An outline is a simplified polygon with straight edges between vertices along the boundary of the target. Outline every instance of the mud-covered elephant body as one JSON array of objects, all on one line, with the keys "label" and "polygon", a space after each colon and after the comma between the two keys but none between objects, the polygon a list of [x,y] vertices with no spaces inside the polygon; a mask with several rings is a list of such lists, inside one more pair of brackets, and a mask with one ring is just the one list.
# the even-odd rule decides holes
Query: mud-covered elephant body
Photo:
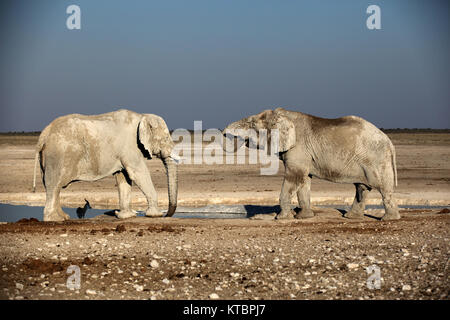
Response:
[{"label": "mud-covered elephant body", "polygon": [[119,191],[120,211],[116,214],[120,218],[125,218],[137,215],[130,207],[132,180],[141,190],[148,200],[147,216],[163,216],[157,205],[157,195],[145,162],[146,158],[156,156],[162,160],[167,170],[169,201],[168,215],[172,215],[176,209],[177,197],[177,166],[171,154],[174,145],[166,124],[161,117],[151,114],[140,114],[124,109],[113,112],[90,116],[78,114],[67,115],[54,120],[42,131],[36,149],[35,176],[38,158],[40,162],[43,182],[46,189],[46,202],[44,210],[44,221],[60,221],[70,218],[61,208],[59,200],[60,189],[66,187],[71,183],[77,181],[93,181],[115,174]]},{"label": "mud-covered elephant body", "polygon": [[[325,119],[298,112],[278,108],[274,110],[267,110],[261,113],[230,124],[224,131],[225,136],[237,138],[232,134],[240,129],[269,130],[278,129],[279,137],[279,156],[285,166],[285,173],[280,198],[281,213],[276,218],[289,218],[293,215],[290,207],[291,197],[296,193],[301,211],[294,216],[298,218],[306,218],[314,215],[310,207],[310,188],[312,176],[338,183],[353,183],[356,188],[356,195],[352,207],[345,217],[358,218],[363,216],[367,194],[373,187],[381,193],[385,210],[384,220],[399,218],[398,208],[393,197],[394,189],[397,183],[395,148],[389,138],[384,133],[369,122],[356,116],[348,116],[336,119]],[[255,141],[245,141],[247,146],[258,145]],[[248,139],[244,137],[241,141]]]}]

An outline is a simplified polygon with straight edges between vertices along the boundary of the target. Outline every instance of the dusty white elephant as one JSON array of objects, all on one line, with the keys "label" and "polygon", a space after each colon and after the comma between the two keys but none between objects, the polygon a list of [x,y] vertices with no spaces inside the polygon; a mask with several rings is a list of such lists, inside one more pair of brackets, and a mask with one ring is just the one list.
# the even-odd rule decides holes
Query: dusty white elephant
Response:
[{"label": "dusty white elephant", "polygon": [[239,132],[248,129],[258,130],[265,129],[269,132],[278,128],[279,136],[279,158],[283,161],[285,168],[284,179],[280,196],[281,212],[277,215],[277,219],[294,217],[290,204],[292,197],[296,192],[300,209],[299,213],[295,214],[295,218],[306,218],[314,216],[310,206],[310,188],[312,176],[338,183],[353,183],[356,188],[356,195],[350,210],[345,216],[349,218],[363,218],[365,207],[365,202],[368,192],[373,188],[377,189],[381,194],[385,210],[384,220],[399,219],[400,217],[394,195],[394,188],[397,184],[396,159],[395,149],[391,141],[384,133],[369,122],[356,116],[350,116],[334,119],[321,118],[299,112],[290,111],[280,108],[273,110],[267,110],[260,113],[230,124],[223,130],[225,136],[236,141],[240,141],[250,147],[265,148],[251,137],[241,136]]},{"label": "dusty white elephant", "polygon": [[144,194],[149,204],[145,216],[158,217],[163,215],[157,205],[157,195],[144,159],[155,156],[160,158],[165,165],[168,181],[169,208],[166,216],[172,216],[176,210],[177,200],[177,165],[171,154],[174,145],[166,124],[161,117],[151,114],[140,114],[124,109],[113,112],[89,116],[78,114],[72,114],[60,117],[51,122],[41,133],[36,149],[33,185],[35,191],[37,162],[40,162],[43,183],[46,189],[46,200],[43,217],[43,221],[60,221],[69,219],[68,215],[62,210],[60,203],[60,190],[75,181],[95,181],[110,175],[115,175],[119,193],[120,211],[116,214],[118,218],[126,218],[135,216],[136,212],[130,209],[132,180]]}]

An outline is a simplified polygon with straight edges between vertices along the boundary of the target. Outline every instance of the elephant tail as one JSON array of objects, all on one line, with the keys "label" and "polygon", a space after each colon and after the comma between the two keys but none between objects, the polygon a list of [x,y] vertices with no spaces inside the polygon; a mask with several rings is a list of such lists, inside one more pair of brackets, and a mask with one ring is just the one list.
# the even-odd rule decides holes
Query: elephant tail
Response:
[{"label": "elephant tail", "polygon": [[33,193],[35,193],[36,189],[36,177],[37,165],[39,153],[36,149],[34,163],[34,167],[33,184]]},{"label": "elephant tail", "polygon": [[[41,155],[41,151],[43,150],[49,131],[49,127],[46,127],[41,133],[38,140],[35,151],[34,165],[33,184],[33,193],[35,192],[36,188],[36,177],[38,161],[42,162]],[[41,169],[42,167],[42,163],[41,164]]]},{"label": "elephant tail", "polygon": [[391,142],[391,157],[392,165],[394,176],[394,185],[397,186],[397,173],[396,160],[396,156],[395,147],[394,147]]}]

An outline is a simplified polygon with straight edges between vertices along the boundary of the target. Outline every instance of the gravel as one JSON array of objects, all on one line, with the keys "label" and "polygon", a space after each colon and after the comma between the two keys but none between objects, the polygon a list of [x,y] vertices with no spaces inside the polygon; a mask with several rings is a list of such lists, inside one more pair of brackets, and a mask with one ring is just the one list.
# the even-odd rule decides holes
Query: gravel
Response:
[{"label": "gravel", "polygon": [[[11,223],[0,225],[0,299],[287,299],[449,299],[449,215],[430,212],[402,212],[403,218],[398,221],[383,222],[372,219],[350,220],[331,214],[304,220],[279,221],[239,219],[212,219],[139,218],[123,221],[114,220],[53,223]],[[68,277],[76,277],[76,271],[67,272],[70,265],[79,267],[80,289],[67,288]]]}]

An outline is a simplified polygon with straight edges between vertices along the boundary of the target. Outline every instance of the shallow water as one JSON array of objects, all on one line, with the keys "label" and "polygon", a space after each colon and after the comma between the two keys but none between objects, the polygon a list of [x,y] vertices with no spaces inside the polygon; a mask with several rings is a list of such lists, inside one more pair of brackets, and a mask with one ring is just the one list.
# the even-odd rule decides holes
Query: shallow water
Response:
[{"label": "shallow water", "polygon": [[[173,217],[178,218],[187,218],[224,219],[248,218],[258,214],[267,214],[280,211],[280,206],[274,206],[240,205],[209,205],[202,207],[179,207]],[[35,218],[42,221],[43,213],[43,207],[35,206],[14,205],[6,204],[0,204],[0,222],[14,222],[24,218]],[[86,219],[105,214],[111,215],[114,210],[102,209],[88,209],[85,215]],[[398,206],[403,209],[441,209],[446,208],[445,206]],[[73,219],[78,219],[76,212],[76,208],[62,208]],[[329,208],[334,208],[340,210],[348,210],[350,206],[338,206],[327,205],[316,207]],[[384,207],[377,205],[368,205],[367,209],[381,209]],[[138,216],[145,216],[144,212],[138,210]]]},{"label": "shallow water", "polygon": [[[24,218],[35,218],[41,221],[43,217],[43,207],[35,206],[0,204],[0,222],[15,222]],[[240,213],[239,212],[235,213],[223,212],[224,213],[202,211],[200,207],[198,212],[187,209],[186,212],[179,209],[172,217],[181,218],[246,218],[246,214]],[[100,215],[112,215],[114,210],[104,209],[88,209],[84,218],[87,219]],[[66,207],[62,209],[73,219],[78,219],[76,212],[76,208],[68,208]],[[145,216],[145,212],[139,211],[138,212],[137,216]]]}]

